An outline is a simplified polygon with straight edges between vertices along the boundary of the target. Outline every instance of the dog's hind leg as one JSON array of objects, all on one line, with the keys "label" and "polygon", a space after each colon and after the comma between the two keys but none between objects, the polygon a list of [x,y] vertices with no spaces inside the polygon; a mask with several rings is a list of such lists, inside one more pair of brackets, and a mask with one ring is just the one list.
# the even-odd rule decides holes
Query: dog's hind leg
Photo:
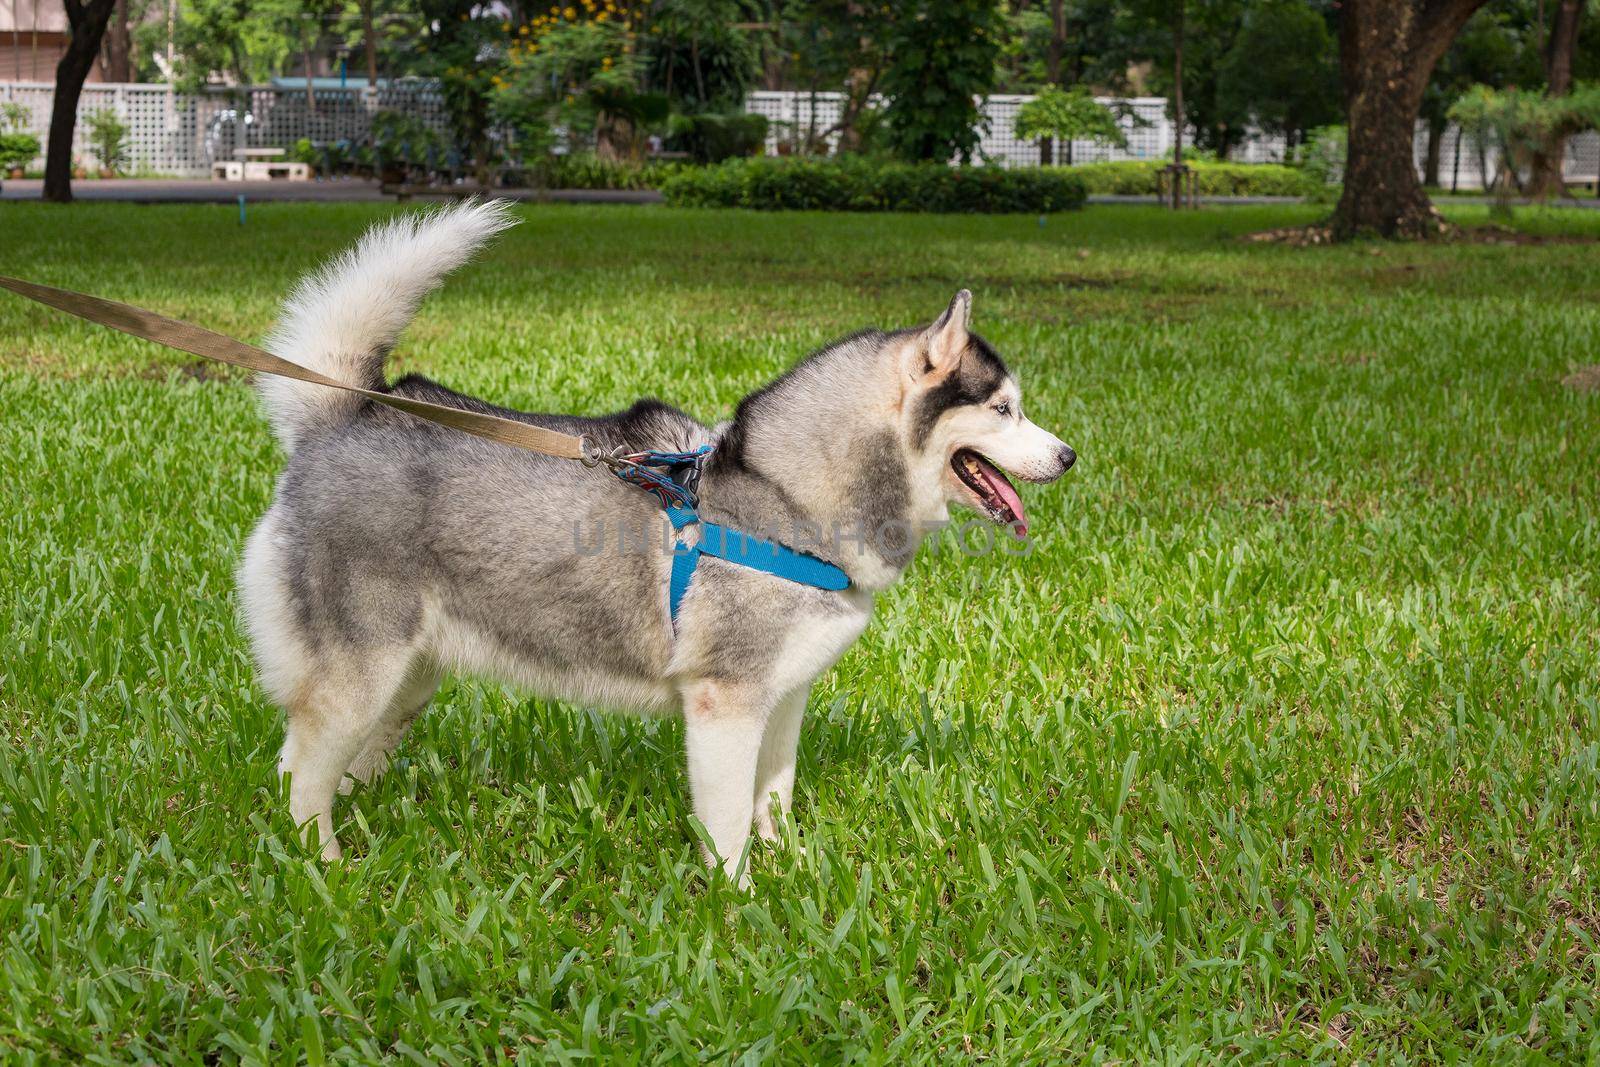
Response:
[{"label": "dog's hind leg", "polygon": [[330,669],[307,670],[286,703],[287,727],[278,773],[290,776],[289,797],[290,814],[297,826],[307,826],[308,841],[319,842],[324,859],[338,859],[342,852],[334,832],[332,811],[335,794],[347,770],[377,728],[409,674],[412,655],[410,649],[385,655],[350,657]]},{"label": "dog's hind leg", "polygon": [[438,689],[443,674],[434,664],[418,662],[411,675],[396,693],[380,720],[350,765],[339,789],[344,794],[351,792],[357,782],[369,786],[388,769],[391,754],[403,739],[413,723],[422,713]]},{"label": "dog's hind leg", "polygon": [[786,816],[791,809],[799,733],[809,693],[809,686],[803,686],[779,701],[767,721],[761,743],[756,774],[754,800],[756,829],[761,838],[769,841],[777,839],[778,833],[774,810],[775,803],[778,819]]}]

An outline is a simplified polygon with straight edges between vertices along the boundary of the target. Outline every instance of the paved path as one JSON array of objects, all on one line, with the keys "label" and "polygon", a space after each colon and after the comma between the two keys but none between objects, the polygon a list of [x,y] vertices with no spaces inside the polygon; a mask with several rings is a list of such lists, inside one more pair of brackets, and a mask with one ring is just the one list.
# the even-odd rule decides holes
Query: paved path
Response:
[{"label": "paved path", "polygon": [[[73,182],[73,194],[78,200],[147,203],[235,203],[242,194],[248,203],[289,201],[296,202],[395,202],[395,197],[382,191],[378,182],[365,180],[224,182],[207,180],[92,179]],[[662,198],[656,190],[552,190],[508,189],[496,190],[494,195],[516,200],[597,203],[658,203]],[[41,180],[6,180],[0,186],[0,200],[38,200],[42,186]],[[415,199],[429,199],[446,194],[421,194]]]},{"label": "paved path", "polygon": [[[74,182],[74,196],[81,200],[144,203],[235,203],[242,194],[248,203],[284,201],[305,202],[393,202],[396,198],[382,192],[378,182],[358,179],[302,182],[227,182],[204,180],[93,179]],[[661,202],[661,194],[654,190],[556,190],[498,189],[494,195],[516,200],[586,203],[649,204]],[[1216,206],[1291,204],[1301,203],[1301,198],[1280,196],[1219,196],[1198,198],[1203,205]],[[0,200],[38,200],[43,182],[37,180],[7,180],[0,184]],[[1097,205],[1157,203],[1155,196],[1123,195],[1091,195],[1087,202]],[[1548,206],[1600,210],[1600,198],[1585,196],[1552,201]],[[1451,197],[1438,200],[1439,205],[1487,205],[1493,201],[1486,197]],[[431,199],[446,195],[441,193],[423,193],[415,199]],[[1517,200],[1515,206],[1531,206],[1529,201]]]}]

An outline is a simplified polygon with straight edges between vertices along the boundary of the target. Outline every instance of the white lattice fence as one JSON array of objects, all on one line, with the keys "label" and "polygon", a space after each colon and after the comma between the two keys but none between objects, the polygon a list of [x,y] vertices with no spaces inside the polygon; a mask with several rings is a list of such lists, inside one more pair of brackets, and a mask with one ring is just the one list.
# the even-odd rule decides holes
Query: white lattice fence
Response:
[{"label": "white lattice fence", "polygon": [[[1166,158],[1173,149],[1173,125],[1167,115],[1165,98],[1143,97],[1122,99],[1098,98],[1102,104],[1120,103],[1144,122],[1122,121],[1129,142],[1126,150],[1079,141],[1072,144],[1070,157],[1061,144],[1055,145],[1055,161],[1091,162],[1095,161]],[[748,95],[746,110],[765,115],[773,125],[768,138],[768,154],[775,152],[781,139],[801,139],[827,131],[841,116],[844,98],[842,93],[763,91]],[[1016,139],[1014,128],[1017,112],[1032,96],[996,95],[981,102],[980,109],[989,121],[980,141],[981,156],[1006,166],[1032,166],[1041,162],[1038,143]],[[1453,125],[1444,133],[1440,146],[1440,185],[1478,190],[1486,185],[1477,150]],[[1569,139],[1563,170],[1569,182],[1594,182],[1600,174],[1600,134],[1590,132]],[[1249,163],[1283,162],[1286,148],[1283,138],[1252,131],[1230,154],[1230,160]],[[1419,124],[1415,145],[1415,156],[1419,174],[1423,172],[1426,156],[1427,127]],[[1501,163],[1492,152],[1487,160],[1488,177],[1493,178]],[[826,138],[831,148],[837,144],[837,134]],[[871,106],[880,107],[885,101],[875,97]],[[1192,130],[1184,140],[1192,144]]]},{"label": "white lattice fence", "polygon": [[[775,152],[781,139],[809,140],[824,133],[841,118],[845,98],[842,93],[819,93],[764,91],[749,94],[745,110],[765,115],[772,124],[768,140],[768,152]],[[1166,99],[1146,97],[1119,101],[1143,123],[1130,118],[1121,122],[1130,143],[1126,149],[1098,145],[1087,141],[1073,141],[1070,158],[1075,162],[1159,158],[1172,150],[1172,127],[1165,114]],[[1040,164],[1039,142],[1018,139],[1014,132],[1017,111],[1033,97],[1024,95],[994,95],[980,102],[980,111],[988,121],[980,133],[979,156],[1006,166],[1029,166]],[[1064,145],[1056,145],[1058,160],[1068,159]],[[837,145],[837,134],[825,137],[830,148]],[[874,96],[870,106],[881,107],[885,101]],[[1111,98],[1099,98],[1102,104],[1119,103]]]},{"label": "white lattice fence", "polygon": [[[381,87],[375,97],[354,89],[316,89],[313,102],[302,89],[267,87],[182,94],[165,85],[129,84],[96,84],[85,86],[79,104],[73,152],[91,166],[95,165],[85,118],[101,108],[114,109],[129,128],[130,154],[134,170],[184,176],[206,176],[213,161],[232,158],[235,149],[249,147],[289,147],[303,137],[319,144],[346,141],[359,144],[369,136],[372,117],[379,110],[400,110],[417,117],[442,134],[449,132],[445,110],[437,90],[426,82],[401,82]],[[21,103],[32,115],[31,127],[43,141],[48,130],[54,89],[50,84],[0,83],[0,100]]]}]

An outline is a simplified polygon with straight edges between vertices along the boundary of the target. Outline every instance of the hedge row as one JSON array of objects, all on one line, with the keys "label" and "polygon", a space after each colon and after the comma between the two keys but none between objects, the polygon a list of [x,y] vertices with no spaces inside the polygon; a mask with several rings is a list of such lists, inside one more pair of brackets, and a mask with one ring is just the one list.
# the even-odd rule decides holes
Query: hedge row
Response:
[{"label": "hedge row", "polygon": [[692,168],[690,164],[673,161],[653,161],[637,162],[600,159],[591,153],[544,156],[526,166],[524,178],[544,188],[557,189],[637,190],[658,188],[674,174]]},{"label": "hedge row", "polygon": [[[1318,181],[1300,169],[1283,165],[1200,162],[1190,164],[1196,174],[1199,195],[1224,196],[1236,195],[1257,196],[1312,196],[1319,191]],[[1157,174],[1167,163],[1163,160],[1090,163],[1061,168],[1082,179],[1091,194],[1149,195],[1157,192]]]},{"label": "hedge row", "polygon": [[671,176],[660,188],[667,203],[677,206],[702,207],[734,207],[767,210],[890,211],[970,213],[1047,213],[1080,208],[1086,196],[1085,182],[1065,168],[952,167],[943,165],[891,163],[858,158],[792,159],[762,157],[730,160],[715,166],[683,171]]}]

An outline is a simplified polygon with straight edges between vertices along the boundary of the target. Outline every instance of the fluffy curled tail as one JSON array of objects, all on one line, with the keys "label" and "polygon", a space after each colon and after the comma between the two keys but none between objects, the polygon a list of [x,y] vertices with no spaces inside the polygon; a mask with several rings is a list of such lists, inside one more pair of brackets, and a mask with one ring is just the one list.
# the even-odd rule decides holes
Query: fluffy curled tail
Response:
[{"label": "fluffy curled tail", "polygon": [[[457,206],[407,216],[369,230],[355,246],[304,279],[286,301],[280,322],[264,346],[273,353],[341,381],[374,390],[385,387],[384,360],[423,299],[452,270],[462,265],[493,236],[516,223],[506,201],[468,201]],[[292,452],[297,442],[354,412],[364,402],[360,397],[334,389],[263,374],[257,384],[273,429],[286,451]]]}]

